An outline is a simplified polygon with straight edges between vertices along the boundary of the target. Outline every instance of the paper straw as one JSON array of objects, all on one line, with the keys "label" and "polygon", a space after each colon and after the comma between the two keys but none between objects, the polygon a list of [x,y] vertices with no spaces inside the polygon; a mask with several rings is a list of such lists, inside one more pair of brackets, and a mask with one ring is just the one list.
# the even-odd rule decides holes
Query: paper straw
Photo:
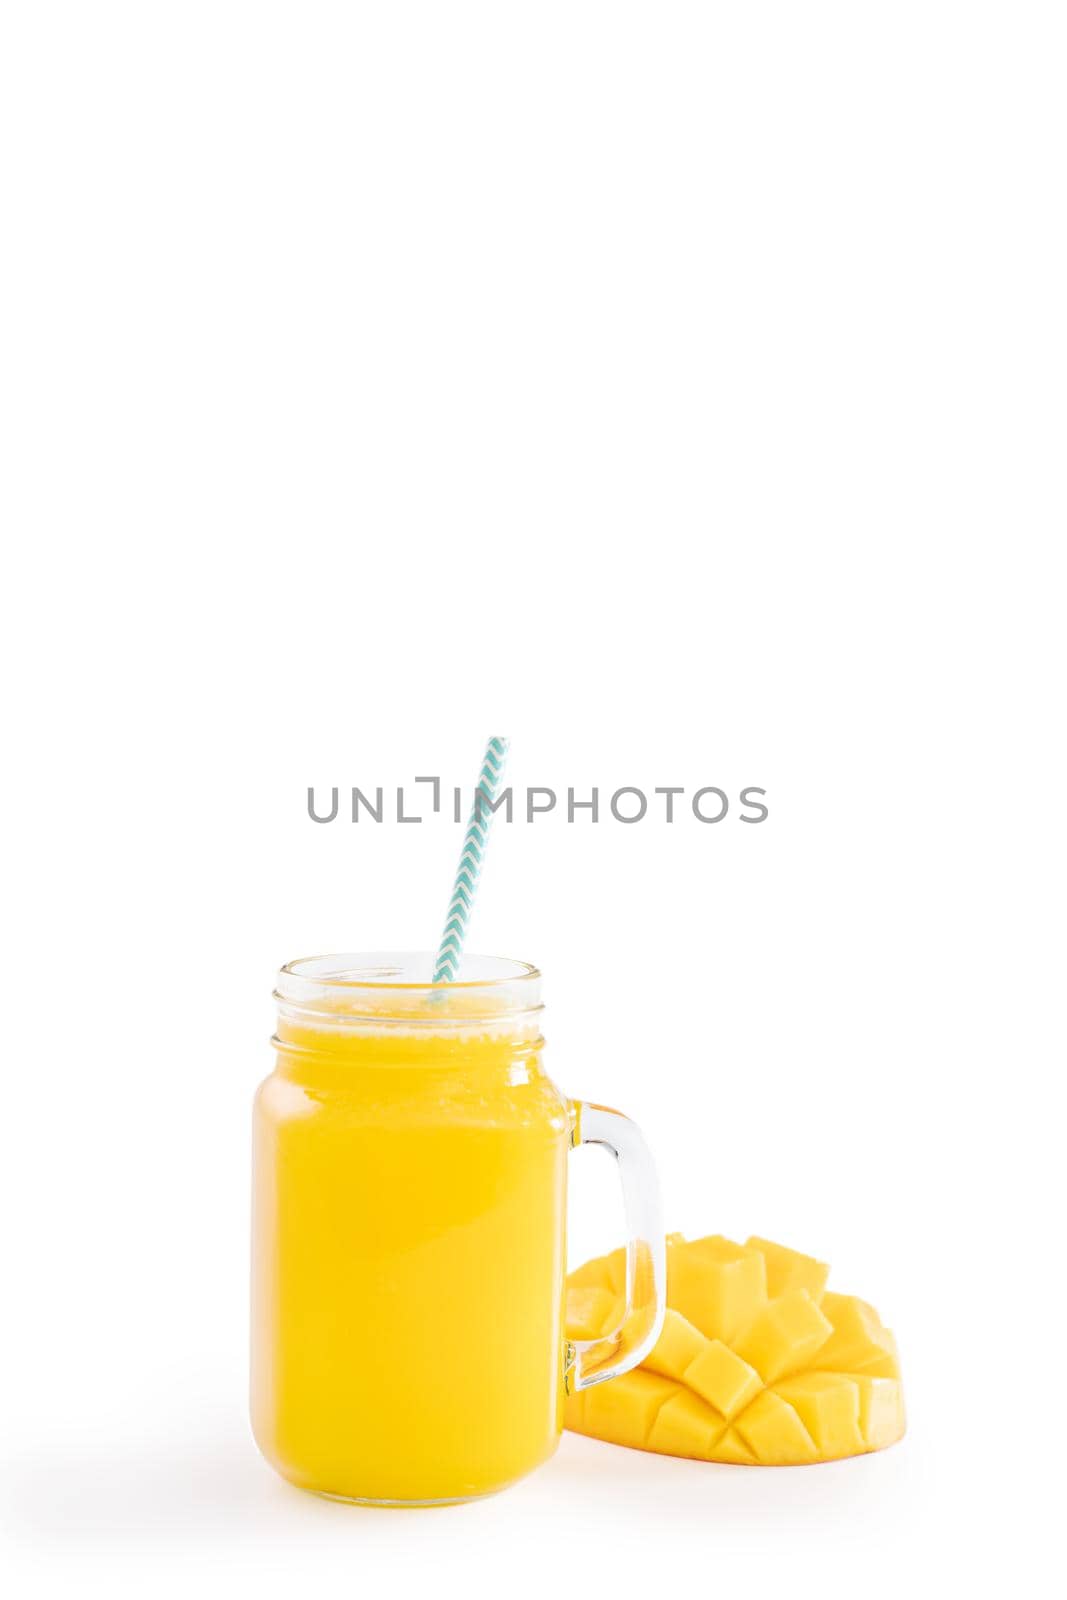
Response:
[{"label": "paper straw", "polygon": [[458,970],[475,893],[485,853],[493,812],[490,808],[497,794],[508,746],[507,738],[491,737],[488,743],[464,840],[463,847],[433,972],[433,983],[453,983]]}]

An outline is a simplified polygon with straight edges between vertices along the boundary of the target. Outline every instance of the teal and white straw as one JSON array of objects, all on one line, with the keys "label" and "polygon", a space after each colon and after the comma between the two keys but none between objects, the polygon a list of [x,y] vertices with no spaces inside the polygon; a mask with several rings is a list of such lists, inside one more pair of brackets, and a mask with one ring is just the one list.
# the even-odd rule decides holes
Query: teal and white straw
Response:
[{"label": "teal and white straw", "polygon": [[488,743],[467,829],[442,936],[435,963],[432,980],[435,984],[454,982],[459,967],[476,888],[485,854],[493,812],[491,808],[498,790],[508,747],[507,738],[491,737]]}]

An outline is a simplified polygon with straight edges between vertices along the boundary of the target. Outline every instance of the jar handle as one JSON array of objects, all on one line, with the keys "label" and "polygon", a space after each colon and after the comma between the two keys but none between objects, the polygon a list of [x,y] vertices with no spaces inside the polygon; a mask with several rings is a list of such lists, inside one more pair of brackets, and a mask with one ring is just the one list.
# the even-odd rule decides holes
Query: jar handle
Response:
[{"label": "jar handle", "polygon": [[565,1367],[568,1392],[579,1391],[630,1371],[648,1355],[660,1336],[665,1308],[665,1241],[661,1218],[658,1180],[651,1154],[637,1125],[617,1110],[586,1102],[572,1102],[573,1127],[572,1145],[600,1145],[618,1161],[627,1228],[625,1305],[621,1322],[612,1332],[597,1339],[574,1340],[567,1343]]}]

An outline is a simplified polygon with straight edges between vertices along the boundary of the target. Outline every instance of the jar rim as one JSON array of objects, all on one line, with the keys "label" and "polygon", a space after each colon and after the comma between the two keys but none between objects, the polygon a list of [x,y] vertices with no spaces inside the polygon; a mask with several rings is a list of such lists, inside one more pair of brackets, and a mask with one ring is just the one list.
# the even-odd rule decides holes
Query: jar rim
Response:
[{"label": "jar rim", "polygon": [[533,964],[508,958],[466,954],[460,959],[460,976],[446,983],[432,981],[435,952],[363,952],[334,954],[298,958],[283,965],[279,972],[279,982],[287,977],[327,991],[331,989],[366,989],[377,992],[425,990],[432,992],[479,989],[496,989],[517,983],[536,984],[542,975]]},{"label": "jar rim", "polygon": [[286,964],[278,973],[275,994],[280,1018],[317,1028],[395,1031],[398,1025],[415,1028],[419,1033],[490,1027],[512,1032],[533,1029],[541,1007],[539,970],[531,964],[498,957],[471,955],[462,957],[456,982],[433,983],[434,952],[344,953],[304,958]]}]

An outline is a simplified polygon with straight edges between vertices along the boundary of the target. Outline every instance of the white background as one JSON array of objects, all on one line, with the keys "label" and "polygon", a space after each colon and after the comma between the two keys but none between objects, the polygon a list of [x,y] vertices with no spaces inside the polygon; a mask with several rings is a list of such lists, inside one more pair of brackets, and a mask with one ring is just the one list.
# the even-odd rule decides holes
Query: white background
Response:
[{"label": "white background", "polygon": [[[1056,1561],[1064,1298],[1060,1220],[1063,941],[1062,586],[1065,317],[1063,11],[1056,4],[370,3],[8,3],[0,33],[5,655],[2,1454],[4,1561],[14,1595],[699,1592],[720,1595],[885,1595],[938,1583],[1001,1594]],[[641,1121],[660,1159],[669,1225],[691,1232],[765,1233],[832,1261],[834,1286],[872,1299],[901,1340],[911,1424],[902,1446],[856,1463],[781,1472],[701,1467],[566,1438],[555,1460],[514,1491],[470,1509],[410,1515],[356,1511],[292,1491],[254,1453],[246,1417],[248,1102],[269,1061],[271,975],[281,960],[316,951],[433,944],[460,839],[452,823],[314,826],[306,786],[395,785],[427,772],[469,785],[488,732],[510,734],[514,784],[766,787],[769,820],[497,827],[472,935],[474,948],[536,960],[546,973],[551,1070],[564,1089],[617,1103]],[[612,1242],[616,1204],[610,1167],[576,1157],[572,1258]]]}]

